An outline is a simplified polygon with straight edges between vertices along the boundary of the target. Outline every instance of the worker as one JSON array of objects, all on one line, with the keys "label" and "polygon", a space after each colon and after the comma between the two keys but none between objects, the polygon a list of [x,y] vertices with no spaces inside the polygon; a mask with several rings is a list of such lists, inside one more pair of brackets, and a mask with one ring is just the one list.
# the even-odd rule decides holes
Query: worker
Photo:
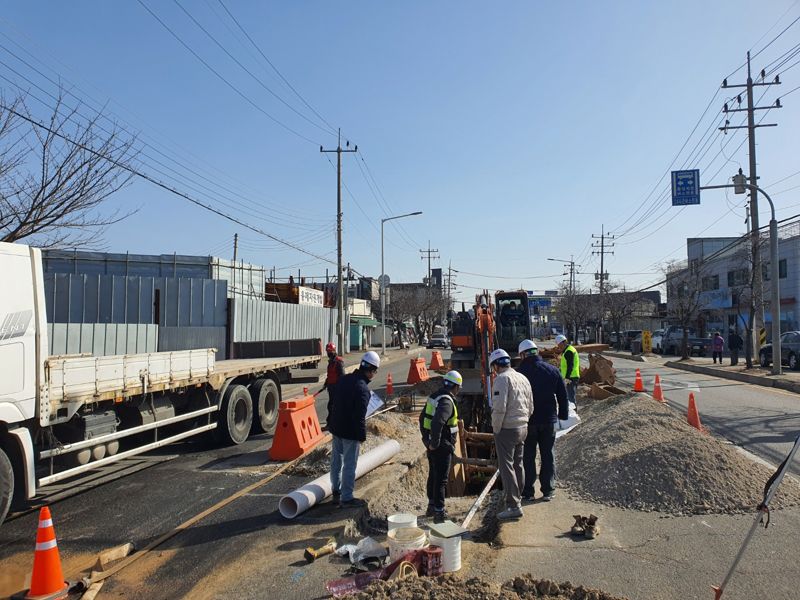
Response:
[{"label": "worker", "polygon": [[327,419],[328,423],[331,419],[331,410],[333,407],[333,399],[338,381],[345,375],[344,366],[342,358],[338,355],[336,346],[333,342],[329,342],[326,346],[325,350],[328,358],[327,373],[325,381],[319,393],[326,390],[328,391]]},{"label": "worker", "polygon": [[376,352],[370,351],[364,354],[358,368],[353,372],[344,376],[339,380],[333,400],[333,411],[328,420],[328,428],[333,437],[330,479],[334,499],[339,499],[339,507],[364,506],[364,501],[354,496],[355,475],[359,454],[360,444],[366,440],[366,415],[371,394],[368,385],[375,376],[380,365],[380,358]]},{"label": "worker", "polygon": [[561,375],[565,382],[569,402],[573,404],[577,411],[576,396],[577,388],[580,377],[580,362],[578,353],[563,334],[558,334],[555,339],[558,349],[561,354],[560,365],[560,369]]},{"label": "worker", "polygon": [[497,456],[498,466],[506,498],[506,508],[496,515],[498,519],[517,519],[523,516],[521,501],[521,493],[524,482],[523,454],[528,422],[533,412],[533,401],[531,387],[527,378],[510,367],[511,359],[504,349],[496,349],[490,354],[489,363],[496,376],[492,389],[492,410],[491,417]]},{"label": "worker", "polygon": [[731,328],[728,339],[728,345],[730,352],[731,366],[738,366],[738,356],[740,351],[743,347],[743,340],[737,331]]},{"label": "worker", "polygon": [[565,384],[558,369],[548,363],[538,355],[538,347],[532,340],[526,339],[519,344],[518,351],[522,361],[517,370],[527,378],[531,385],[533,396],[533,414],[528,423],[523,458],[525,481],[522,491],[522,500],[533,500],[536,475],[535,461],[538,447],[540,458],[539,482],[543,501],[549,501],[554,497],[556,476],[554,447],[559,420],[568,420],[568,402]]},{"label": "worker", "polygon": [[434,523],[444,522],[447,518],[445,507],[446,488],[458,433],[458,413],[456,403],[456,398],[464,381],[459,371],[451,370],[443,378],[442,387],[428,398],[424,410],[420,413],[419,424],[423,442],[426,448],[429,470],[427,485],[428,508],[425,516],[434,517]]}]

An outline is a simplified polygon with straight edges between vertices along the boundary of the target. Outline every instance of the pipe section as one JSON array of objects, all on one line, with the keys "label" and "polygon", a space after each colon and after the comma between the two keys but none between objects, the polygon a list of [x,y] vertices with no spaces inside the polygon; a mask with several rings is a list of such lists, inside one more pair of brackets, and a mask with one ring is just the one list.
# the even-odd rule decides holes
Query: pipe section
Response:
[{"label": "pipe section", "polygon": [[[281,498],[278,507],[281,514],[284,518],[293,519],[332,494],[332,489],[329,472]],[[400,444],[394,440],[390,440],[364,454],[359,457],[355,474],[357,479],[386,462],[400,451]]]}]

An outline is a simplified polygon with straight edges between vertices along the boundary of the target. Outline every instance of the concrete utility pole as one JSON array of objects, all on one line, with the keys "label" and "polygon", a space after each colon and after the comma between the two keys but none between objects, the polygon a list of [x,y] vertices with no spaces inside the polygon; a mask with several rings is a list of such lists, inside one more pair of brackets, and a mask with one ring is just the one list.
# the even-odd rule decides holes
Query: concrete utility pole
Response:
[{"label": "concrete utility pole", "polygon": [[[753,82],[751,73],[750,54],[748,51],[747,56],[747,79],[745,84],[729,85],[727,79],[723,80],[722,88],[746,88],[747,107],[731,109],[726,102],[723,109],[723,113],[747,112],[747,126],[731,126],[726,118],[725,127],[718,128],[725,133],[731,129],[748,129],[749,155],[750,213],[751,224],[750,228],[751,236],[753,272],[753,288],[751,292],[755,308],[754,333],[752,342],[753,356],[758,357],[761,344],[765,342],[760,339],[760,332],[764,326],[763,280],[761,255],[759,247],[760,234],[759,226],[757,170],[755,131],[756,127],[773,127],[778,124],[755,124],[755,111],[781,107],[779,99],[774,105],[766,107],[754,107],[753,88],[757,86],[779,85],[780,81],[777,75],[772,83],[763,81],[765,74],[764,70],[761,71],[761,82]],[[741,105],[741,95],[737,100]]]},{"label": "concrete utility pole", "polygon": [[341,156],[343,152],[358,152],[358,147],[356,144],[353,150],[349,148],[350,142],[347,140],[345,150],[341,146],[341,132],[339,128],[337,147],[335,150],[326,150],[320,145],[320,153],[327,153],[335,152],[337,155],[337,327],[338,347],[341,354],[347,353],[344,344],[345,337],[343,321],[343,290],[342,273],[343,269],[342,260],[342,210],[341,179],[342,170]]},{"label": "concrete utility pole", "polygon": [[235,293],[236,285],[236,271],[235,267],[237,259],[238,247],[238,233],[234,234],[233,256],[232,281],[233,290]]},{"label": "concrete utility pole", "polygon": [[[424,255],[427,255],[428,263],[428,269],[427,286],[430,287],[431,283],[430,279],[431,277],[431,259],[438,259],[441,257],[439,255],[433,256],[440,251],[437,249],[431,249],[429,240],[428,250],[421,249],[419,252]],[[421,259],[424,260],[426,256],[421,256]]]},{"label": "concrete utility pole", "polygon": [[604,258],[605,254],[615,254],[606,248],[614,248],[613,242],[606,243],[606,239],[613,240],[616,236],[604,233],[604,225],[601,225],[601,236],[593,234],[592,238],[601,240],[600,241],[591,243],[593,248],[599,248],[599,251],[593,251],[592,254],[600,256],[600,274],[595,274],[595,278],[599,280],[600,306],[600,320],[598,342],[602,344],[603,336],[603,320],[605,312],[605,281],[608,280],[608,274],[604,268]]},{"label": "concrete utility pole", "polygon": [[[565,265],[569,265],[569,273],[564,273],[564,275],[569,275],[569,293],[571,298],[575,298],[575,283],[576,267],[580,267],[582,265],[576,265],[574,259],[574,255],[570,255],[570,260],[555,258],[547,258],[548,261],[559,262]],[[577,323],[573,323],[573,332],[574,336],[573,339],[577,344]]]}]

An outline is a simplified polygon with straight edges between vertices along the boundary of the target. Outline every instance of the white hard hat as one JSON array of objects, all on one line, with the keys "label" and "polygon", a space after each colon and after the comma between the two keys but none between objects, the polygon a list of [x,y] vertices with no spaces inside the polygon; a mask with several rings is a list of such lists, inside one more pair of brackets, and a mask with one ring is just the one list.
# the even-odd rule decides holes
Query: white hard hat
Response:
[{"label": "white hard hat", "polygon": [[363,356],[361,361],[361,365],[364,366],[365,364],[370,365],[376,369],[380,367],[380,358],[378,354],[374,351],[367,351]]},{"label": "white hard hat", "polygon": [[567,341],[567,337],[565,335],[561,334],[560,334],[556,336],[555,339],[556,344],[559,344]]},{"label": "white hard hat", "polygon": [[519,345],[518,352],[521,356],[524,352],[531,351],[537,351],[538,349],[537,345],[533,341],[529,339],[524,339]]},{"label": "white hard hat", "polygon": [[449,382],[455,385],[461,386],[463,383],[463,379],[461,375],[458,371],[451,370],[443,378],[445,382]]},{"label": "white hard hat", "polygon": [[506,351],[502,349],[496,349],[490,354],[489,361],[490,366],[497,362],[502,366],[508,366],[510,363],[510,357]]}]

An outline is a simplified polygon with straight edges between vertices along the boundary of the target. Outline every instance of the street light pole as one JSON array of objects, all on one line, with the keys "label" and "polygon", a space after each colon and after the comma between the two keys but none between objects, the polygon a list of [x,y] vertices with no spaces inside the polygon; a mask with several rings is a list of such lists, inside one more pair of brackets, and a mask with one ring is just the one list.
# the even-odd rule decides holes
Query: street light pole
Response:
[{"label": "street light pole", "polygon": [[385,222],[406,217],[421,215],[423,211],[418,211],[410,213],[381,219],[381,276],[379,282],[379,286],[381,302],[382,343],[382,350],[381,355],[385,356],[386,351],[385,318],[386,306],[385,281],[384,252],[384,226]]},{"label": "street light pole", "polygon": [[[739,174],[733,177],[734,184],[707,186],[700,187],[701,190],[708,189],[717,189],[734,188],[737,194],[742,194],[746,188],[754,192],[760,192],[769,202],[771,209],[771,218],[769,226],[770,236],[771,290],[772,344],[772,375],[778,375],[782,374],[782,360],[780,342],[780,297],[779,272],[778,234],[774,203],[768,194],[758,186],[747,182],[745,177],[740,170]],[[757,272],[753,274],[757,279],[763,275]],[[759,235],[757,230],[754,226],[755,236]]]}]

